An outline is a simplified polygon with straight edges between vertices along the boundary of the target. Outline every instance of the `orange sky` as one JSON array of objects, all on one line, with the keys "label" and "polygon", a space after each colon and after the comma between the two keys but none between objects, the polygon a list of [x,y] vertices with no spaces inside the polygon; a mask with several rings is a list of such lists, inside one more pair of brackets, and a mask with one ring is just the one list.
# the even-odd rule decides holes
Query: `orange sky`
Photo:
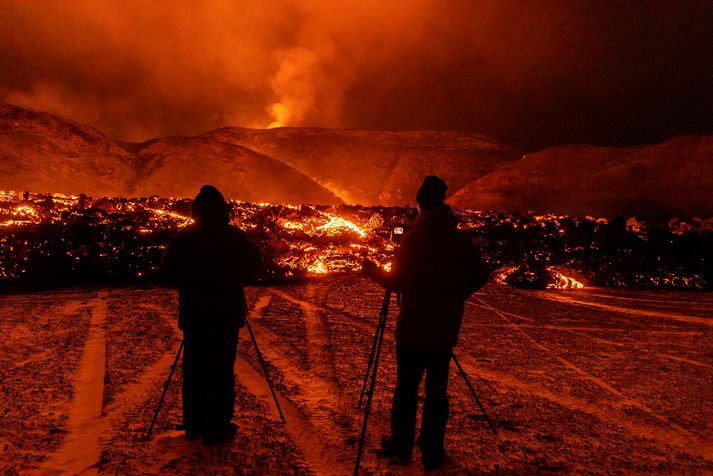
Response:
[{"label": "orange sky", "polygon": [[632,2],[524,0],[367,0],[175,1],[171,2],[74,0],[36,1],[0,0],[0,100],[55,113],[95,126],[115,139],[142,140],[166,134],[191,134],[222,126],[308,125],[353,128],[474,130],[529,149],[568,141],[622,144],[659,140],[680,132],[711,131],[713,1]]}]

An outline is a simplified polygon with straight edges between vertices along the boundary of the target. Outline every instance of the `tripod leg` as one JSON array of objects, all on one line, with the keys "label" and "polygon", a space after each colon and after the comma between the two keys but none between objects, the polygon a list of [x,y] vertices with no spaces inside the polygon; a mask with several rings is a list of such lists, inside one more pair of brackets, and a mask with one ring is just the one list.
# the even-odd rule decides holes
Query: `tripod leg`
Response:
[{"label": "tripod leg", "polygon": [[247,327],[259,361],[261,365],[272,396],[275,403],[281,420],[285,421],[281,408],[270,379],[266,365],[264,361],[248,319],[246,315],[245,322]]},{"label": "tripod leg", "polygon": [[361,407],[365,393],[371,368],[373,363],[375,352],[380,333],[382,333],[384,329],[384,316],[388,313],[388,309],[390,296],[390,291],[386,291],[380,312],[368,362],[367,368],[365,373],[358,403],[358,409],[361,409]]},{"label": "tripod leg", "polygon": [[463,378],[473,397],[475,401],[479,407],[491,429],[496,436],[497,432],[494,426],[486,412],[477,395],[466,373],[460,364],[460,363],[454,353],[452,356],[453,360],[456,365],[459,372]]},{"label": "tripod leg", "polygon": [[375,386],[379,361],[383,343],[384,331],[388,314],[388,307],[390,296],[390,291],[387,291],[385,298],[385,305],[382,330],[379,334],[369,388],[361,435],[360,437],[354,471],[354,476],[358,475],[360,462],[363,452],[368,422]]},{"label": "tripod leg", "polygon": [[183,339],[181,342],[174,361],[167,379],[163,389],[163,391],[155,410],[153,417],[148,430],[145,436],[145,439],[150,439],[158,414],[163,402],[169,386],[180,356],[183,350],[184,344]]}]

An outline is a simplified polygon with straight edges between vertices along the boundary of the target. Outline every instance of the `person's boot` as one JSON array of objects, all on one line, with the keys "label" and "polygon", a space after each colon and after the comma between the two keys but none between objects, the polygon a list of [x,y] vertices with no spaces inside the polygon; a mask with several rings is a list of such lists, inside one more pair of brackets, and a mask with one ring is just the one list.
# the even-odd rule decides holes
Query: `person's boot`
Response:
[{"label": "person's boot", "polygon": [[448,461],[445,451],[427,452],[422,452],[422,461],[423,467],[425,471],[431,471],[436,470],[446,465]]},{"label": "person's boot", "polygon": [[200,439],[202,435],[202,433],[200,429],[196,427],[191,426],[187,426],[184,424],[178,424],[175,428],[180,431],[184,431],[184,435],[187,441],[194,441]]},{"label": "person's boot", "polygon": [[202,436],[201,432],[199,430],[195,429],[186,429],[185,432],[185,436],[186,440],[191,441],[195,441],[201,438]]},{"label": "person's boot", "polygon": [[389,437],[383,436],[381,440],[381,456],[388,458],[393,458],[397,459],[399,463],[407,463],[412,461],[412,452],[394,443],[394,441]]},{"label": "person's boot", "polygon": [[230,422],[226,427],[216,430],[209,431],[204,434],[202,441],[203,444],[210,445],[219,444],[229,440],[234,437],[237,433],[237,424]]}]

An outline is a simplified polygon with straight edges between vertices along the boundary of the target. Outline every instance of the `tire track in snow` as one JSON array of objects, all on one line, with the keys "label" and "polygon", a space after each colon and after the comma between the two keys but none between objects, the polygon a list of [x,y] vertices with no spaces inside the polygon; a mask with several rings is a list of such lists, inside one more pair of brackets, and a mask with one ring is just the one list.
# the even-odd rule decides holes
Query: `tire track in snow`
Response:
[{"label": "tire track in snow", "polygon": [[[311,419],[304,416],[285,395],[276,391],[285,419],[285,428],[287,432],[302,452],[305,457],[309,470],[319,475],[334,475],[349,474],[351,469],[332,447],[325,444],[324,435],[321,428],[315,427]],[[274,417],[278,418],[269,388],[263,374],[259,373],[251,364],[239,355],[236,360],[235,371],[237,380],[253,394],[264,402],[266,406],[271,407]]]},{"label": "tire track in snow", "polygon": [[[338,315],[342,324],[347,324],[353,327],[366,331],[370,334],[373,334],[376,328],[377,316],[374,316],[373,322],[358,319],[346,312],[342,310],[331,308],[325,305],[324,308],[329,310],[330,313]],[[295,304],[302,306],[303,309],[308,308],[313,312],[318,312],[318,308],[314,304],[295,297],[286,292],[270,289],[269,292],[277,295]],[[389,332],[389,328],[387,326],[387,332]]]},{"label": "tire track in snow", "polygon": [[666,298],[653,297],[649,295],[648,297],[631,297],[621,296],[614,294],[605,294],[593,292],[587,292],[584,297],[602,298],[610,300],[641,302],[649,304],[670,307],[680,307],[680,305],[684,305],[695,308],[701,308],[704,310],[713,310],[713,303],[708,301],[700,302],[692,302],[689,300],[685,300]]},{"label": "tire track in snow", "polygon": [[[704,333],[697,331],[675,331],[659,330],[587,327],[577,326],[560,326],[544,324],[532,324],[512,323],[509,319],[502,324],[480,324],[479,327],[511,327],[515,325],[519,330],[528,329],[554,330],[567,333],[586,338],[591,341],[622,348],[630,348],[639,344],[628,342],[620,342],[614,341],[589,334],[586,332],[606,332],[615,334],[620,333],[635,333],[654,336],[676,336],[680,337],[689,336],[700,336]],[[709,368],[713,368],[707,364],[684,358],[661,353],[654,353],[655,357],[687,363],[691,365]],[[534,320],[514,313],[498,310],[501,316],[508,316],[516,319],[534,322]],[[494,308],[488,305],[474,303],[466,300],[466,304],[492,312]]]},{"label": "tire track in snow", "polygon": [[537,292],[536,295],[540,298],[555,302],[567,304],[571,306],[576,306],[589,307],[622,314],[626,314],[642,318],[650,317],[657,318],[669,319],[687,323],[699,324],[713,327],[713,318],[708,318],[692,316],[681,314],[655,311],[645,310],[640,310],[624,307],[573,299],[573,298],[559,296],[554,294],[549,294],[542,292]]},{"label": "tire track in snow", "polygon": [[[363,413],[355,411],[354,406],[350,407],[346,396],[335,383],[336,379],[334,367],[326,363],[335,361],[328,347],[329,337],[327,324],[320,316],[320,307],[312,302],[298,298],[283,291],[270,290],[270,292],[302,307],[307,327],[308,361],[319,371],[320,380],[325,386],[322,390],[310,385],[305,392],[314,395],[314,391],[328,391],[332,397],[337,396],[337,402],[343,402],[343,406],[349,408],[349,412],[342,408],[341,413],[335,413],[338,417],[350,419],[353,429],[351,433],[341,432],[342,439],[355,438],[359,435],[363,419]],[[356,319],[348,314],[334,309],[328,308],[326,304],[322,307],[329,310],[330,314],[338,314],[340,323],[365,330],[371,335],[375,330],[376,322],[372,323]],[[361,472],[366,473],[377,468],[383,468],[384,462],[379,462],[367,443],[366,451],[361,462]],[[308,285],[305,294],[305,298],[320,303],[326,302],[327,288]],[[356,446],[352,447],[345,446],[343,441],[340,446],[341,451],[348,449],[349,453],[344,453],[344,459],[348,469],[333,474],[351,474],[356,455]],[[333,409],[324,406],[325,399],[315,402],[310,402],[306,408],[310,415],[310,420],[323,419],[322,415],[312,413],[313,409],[317,407],[330,413],[335,414]],[[422,474],[410,464],[400,467],[389,466],[387,474]],[[394,336],[394,328],[387,327],[385,333],[393,342]],[[372,431],[375,424],[373,418],[370,427]],[[333,422],[334,418],[328,418],[326,423]],[[361,383],[361,371],[359,371],[359,379]]]},{"label": "tire track in snow", "polygon": [[73,387],[73,399],[70,407],[67,425],[67,433],[60,447],[45,462],[39,471],[43,474],[80,474],[99,461],[101,432],[97,424],[102,413],[106,350],[106,338],[105,327],[107,311],[107,291],[100,291],[91,304],[92,308],[89,331],[80,361],[76,378]]},{"label": "tire track in snow", "polygon": [[[286,293],[270,289],[257,298],[257,302],[249,316],[256,339],[265,360],[277,368],[285,380],[298,386],[301,392],[297,395],[285,395],[276,390],[286,419],[286,429],[303,452],[311,469],[318,474],[348,474],[352,471],[351,464],[354,455],[352,449],[344,444],[349,437],[339,425],[344,419],[355,420],[345,411],[343,395],[330,376],[330,365],[322,360],[329,357],[322,354],[324,341],[328,336],[313,304],[296,298]],[[271,294],[301,305],[308,330],[307,344],[308,368],[303,368],[295,357],[293,349],[278,335],[261,324],[263,314],[270,306]],[[250,391],[266,400],[268,405],[274,406],[264,376],[239,354],[236,360],[236,376]]]},{"label": "tire track in snow", "polygon": [[[535,324],[516,324],[520,327],[527,328],[535,328],[552,330],[604,332],[613,333],[631,333],[651,335],[660,335],[665,336],[669,335],[686,336],[701,336],[703,333],[699,331],[675,330],[628,329],[623,328],[603,327],[577,326],[561,326],[545,324],[538,324],[537,320],[504,310],[498,310],[501,314],[523,321],[534,323]],[[488,311],[492,311],[492,306],[480,304],[470,301],[466,301],[467,305]],[[489,326],[501,327],[503,325],[495,324],[487,324],[479,323],[478,326],[486,327]],[[510,324],[505,324],[506,328]]]},{"label": "tire track in snow", "polygon": [[93,308],[88,339],[81,359],[68,426],[68,432],[62,445],[41,467],[40,474],[77,474],[96,471],[94,465],[99,462],[102,450],[113,443],[116,436],[114,426],[129,418],[136,422],[136,427],[143,429],[149,425],[141,405],[160,392],[160,383],[166,378],[178,347],[177,343],[138,376],[138,380],[125,386],[115,397],[113,401],[102,410],[106,349],[105,323],[106,319],[108,292],[103,290],[91,304]]},{"label": "tire track in snow", "polygon": [[528,393],[552,402],[573,411],[579,411],[593,416],[607,424],[623,428],[630,434],[634,436],[654,441],[664,453],[670,453],[666,446],[672,446],[689,455],[701,457],[709,461],[713,461],[713,445],[707,442],[702,442],[685,430],[683,434],[675,424],[672,429],[656,425],[637,419],[626,413],[625,408],[621,405],[612,406],[599,404],[586,399],[568,394],[555,393],[538,383],[523,382],[514,376],[481,364],[467,356],[463,356],[460,361],[464,368],[472,375],[479,375],[500,385]]},{"label": "tire track in snow", "polygon": [[[610,401],[611,405],[588,403],[588,413],[594,414],[601,419],[608,412],[620,412],[614,423],[621,420],[620,425],[637,436],[643,436],[659,442],[672,444],[691,454],[713,461],[713,445],[707,442],[702,441],[689,431],[672,421],[667,417],[658,413],[641,402],[628,396],[599,378],[587,372],[559,355],[554,351],[545,346],[509,320],[505,315],[496,308],[488,304],[480,298],[475,298],[483,305],[502,318],[510,327],[528,340],[537,348],[547,353],[567,368],[619,398],[619,401]],[[647,414],[659,422],[664,426],[655,426],[632,418],[623,411],[627,405],[634,407]],[[573,402],[572,397],[559,395],[545,390],[549,395],[548,399],[558,402]],[[664,439],[660,439],[656,432],[667,435]],[[507,381],[515,381],[515,377],[507,377]],[[647,429],[642,433],[641,428]],[[598,411],[590,411],[594,408]],[[580,403],[580,407],[585,408]]]},{"label": "tire track in snow", "polygon": [[[325,385],[325,389],[331,393],[338,393],[339,391],[334,384],[334,368],[329,364],[332,358],[329,348],[330,337],[324,322],[321,319],[318,308],[310,302],[294,298],[287,293],[281,291],[271,290],[271,292],[291,302],[298,304],[302,309],[302,313],[304,317],[306,326],[306,339],[307,361],[311,371],[316,373],[323,379],[322,381]],[[315,299],[316,290],[314,286],[308,285],[306,292],[306,299]]]}]

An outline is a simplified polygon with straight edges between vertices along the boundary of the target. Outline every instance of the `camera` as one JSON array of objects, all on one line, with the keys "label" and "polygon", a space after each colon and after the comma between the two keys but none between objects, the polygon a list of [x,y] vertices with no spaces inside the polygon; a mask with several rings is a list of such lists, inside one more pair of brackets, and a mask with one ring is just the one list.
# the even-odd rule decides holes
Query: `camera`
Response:
[{"label": "camera", "polygon": [[395,244],[399,244],[402,238],[406,231],[406,227],[402,225],[396,225],[392,227],[391,232],[391,241],[395,243]]}]

